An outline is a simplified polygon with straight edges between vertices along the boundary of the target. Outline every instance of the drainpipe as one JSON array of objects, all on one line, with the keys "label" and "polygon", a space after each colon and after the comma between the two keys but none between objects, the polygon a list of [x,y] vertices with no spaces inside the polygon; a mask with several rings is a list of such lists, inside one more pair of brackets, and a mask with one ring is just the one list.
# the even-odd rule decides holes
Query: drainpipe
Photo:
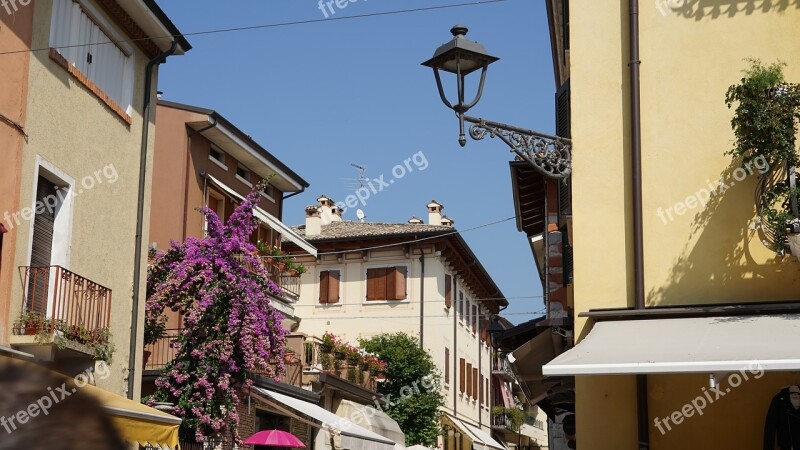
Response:
[{"label": "drainpipe", "polygon": [[453,358],[452,356],[453,366],[452,378],[453,406],[454,417],[457,417],[458,403],[458,395],[456,392],[456,379],[460,383],[461,374],[459,371],[459,360],[457,351],[458,345],[458,314],[459,298],[458,294],[456,273],[454,273],[451,279],[451,290],[454,300],[453,305]]},{"label": "drainpipe", "polygon": [[424,289],[425,267],[425,258],[424,249],[420,247],[421,254],[419,259],[421,272],[420,277],[420,348],[424,349],[424,307],[425,293]]},{"label": "drainpipe", "polygon": [[[629,0],[630,28],[629,32],[630,48],[630,83],[631,147],[633,223],[634,269],[634,305],[637,310],[645,310],[643,247],[642,201],[641,132],[641,106],[639,36],[639,9],[638,0]],[[647,391],[648,393],[647,375],[641,374],[636,377],[638,430],[639,450],[649,450],[649,417]]]},{"label": "drainpipe", "polygon": [[128,364],[128,398],[133,399],[135,382],[135,367],[137,351],[137,340],[139,299],[141,274],[141,256],[143,244],[143,229],[147,154],[149,134],[149,124],[151,113],[151,104],[153,68],[165,61],[167,57],[173,54],[177,47],[177,40],[174,40],[168,50],[149,61],[146,67],[145,76],[142,139],[141,143],[137,209],[137,221],[136,225],[132,304],[130,352]]}]

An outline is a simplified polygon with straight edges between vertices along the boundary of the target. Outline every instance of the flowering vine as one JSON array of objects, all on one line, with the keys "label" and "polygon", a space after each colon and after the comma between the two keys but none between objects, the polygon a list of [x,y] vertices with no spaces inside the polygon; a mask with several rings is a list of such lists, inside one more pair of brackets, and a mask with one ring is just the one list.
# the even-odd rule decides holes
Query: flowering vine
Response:
[{"label": "flowering vine", "polygon": [[172,345],[176,355],[156,380],[157,391],[147,403],[168,402],[175,404],[174,414],[182,418],[181,435],[183,439],[205,442],[209,437],[228,434],[236,443],[242,443],[237,431],[239,420],[237,409],[241,389],[252,384],[247,374],[255,370],[275,379],[284,371],[283,358],[286,331],[281,324],[283,316],[271,306],[269,295],[282,295],[281,289],[268,278],[268,272],[258,257],[256,247],[249,242],[249,237],[259,225],[252,212],[259,200],[265,182],[255,188],[237,208],[224,226],[213,210],[206,208],[200,209],[207,222],[207,236],[202,239],[190,237],[182,244],[173,242],[167,252],[154,258],[148,268],[146,314],[146,321],[152,328],[166,324],[165,309],[181,313],[184,328]]}]

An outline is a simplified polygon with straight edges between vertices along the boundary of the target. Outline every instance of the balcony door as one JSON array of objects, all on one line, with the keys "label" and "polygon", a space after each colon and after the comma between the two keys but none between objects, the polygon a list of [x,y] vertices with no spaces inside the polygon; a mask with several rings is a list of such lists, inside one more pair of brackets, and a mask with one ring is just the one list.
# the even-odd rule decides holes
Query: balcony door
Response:
[{"label": "balcony door", "polygon": [[[49,268],[52,263],[53,239],[55,227],[56,211],[54,207],[37,209],[33,222],[33,229],[31,250],[30,269],[28,280],[28,286],[27,309],[45,314],[46,310],[50,278]],[[58,187],[53,183],[40,175],[37,180],[36,205],[55,205],[58,198],[57,191]]]}]

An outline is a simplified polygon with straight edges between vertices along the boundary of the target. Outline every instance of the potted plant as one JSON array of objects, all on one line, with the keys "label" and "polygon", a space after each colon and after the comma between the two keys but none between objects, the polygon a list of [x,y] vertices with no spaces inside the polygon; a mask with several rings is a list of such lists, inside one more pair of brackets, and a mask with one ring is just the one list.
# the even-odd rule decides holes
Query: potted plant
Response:
[{"label": "potted plant", "polygon": [[360,364],[362,358],[359,348],[348,345],[346,348],[345,353],[347,361],[351,366],[356,367]]},{"label": "potted plant", "polygon": [[344,361],[347,356],[347,351],[348,347],[345,343],[337,341],[335,344],[333,351],[335,358],[340,361]]},{"label": "potted plant", "polygon": [[28,311],[20,314],[18,321],[20,328],[25,335],[36,335],[45,328],[45,318],[39,312],[33,311]]},{"label": "potted plant", "polygon": [[[778,62],[767,65],[756,59],[749,59],[750,65],[740,82],[729,87],[726,93],[726,105],[730,108],[737,104],[731,124],[735,137],[734,147],[726,153],[741,161],[743,168],[752,170],[753,163],[760,168],[766,163],[767,169],[759,173],[760,181],[757,193],[757,222],[766,245],[782,256],[791,247],[789,236],[800,231],[800,223],[796,228],[798,212],[792,206],[800,191],[792,188],[789,179],[800,161],[795,148],[800,101],[800,85],[787,83],[784,78],[785,63]],[[800,244],[798,237],[793,235],[792,240]]]},{"label": "potted plant", "polygon": [[336,342],[335,337],[332,333],[327,332],[323,334],[320,345],[320,349],[323,353],[328,354],[333,352]]}]

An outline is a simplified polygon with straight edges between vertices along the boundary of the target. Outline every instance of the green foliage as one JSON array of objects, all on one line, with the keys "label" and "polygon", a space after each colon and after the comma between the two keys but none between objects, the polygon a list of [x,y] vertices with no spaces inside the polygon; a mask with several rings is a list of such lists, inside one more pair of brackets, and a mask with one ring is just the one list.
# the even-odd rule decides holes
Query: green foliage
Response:
[{"label": "green foliage", "polygon": [[444,401],[441,391],[441,375],[429,354],[421,348],[418,339],[403,333],[383,334],[359,342],[361,347],[386,362],[386,380],[379,385],[378,392],[390,403],[383,409],[389,416],[396,420],[405,434],[407,446],[418,445],[435,446],[440,432],[440,408]]},{"label": "green foliage", "polygon": [[800,161],[795,146],[798,121],[800,117],[800,85],[784,82],[784,69],[786,64],[780,61],[765,66],[759,59],[749,59],[750,66],[739,83],[729,87],[724,101],[729,108],[736,106],[731,125],[735,135],[734,147],[726,153],[738,160],[746,167],[759,160],[766,161],[771,170],[760,174],[765,185],[763,194],[757,199],[760,219],[764,230],[773,243],[766,242],[781,255],[787,250],[787,227],[794,218],[787,210],[792,193],[783,177],[776,175],[777,171],[796,166]]},{"label": "green foliage", "polygon": [[492,408],[492,413],[495,415],[504,415],[508,418],[510,430],[517,433],[530,417],[530,415],[524,411],[518,408],[508,408],[501,406],[496,406]]}]

